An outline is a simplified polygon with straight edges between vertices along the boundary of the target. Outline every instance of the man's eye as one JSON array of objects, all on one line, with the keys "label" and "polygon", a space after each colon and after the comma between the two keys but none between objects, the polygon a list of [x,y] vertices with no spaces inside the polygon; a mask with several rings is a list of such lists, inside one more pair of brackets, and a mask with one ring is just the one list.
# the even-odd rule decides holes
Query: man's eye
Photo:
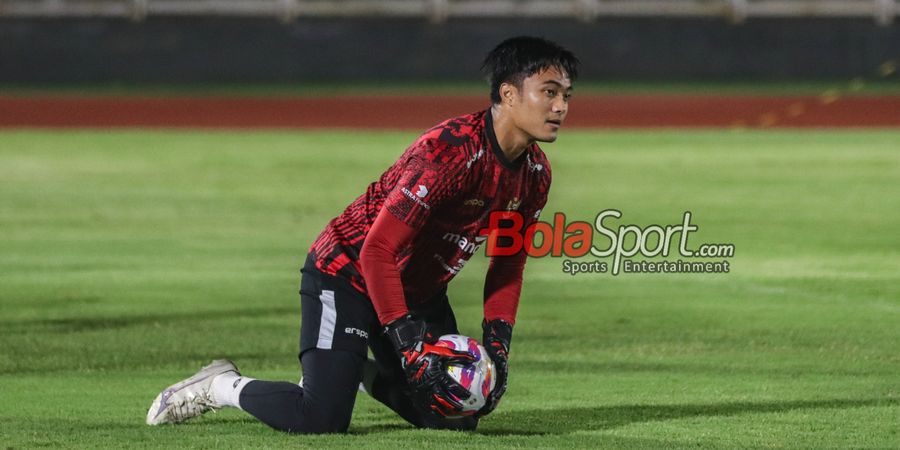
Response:
[{"label": "man's eye", "polygon": [[568,94],[568,93],[564,95],[564,98],[567,102],[572,96],[572,94]]},{"label": "man's eye", "polygon": [[555,97],[556,95],[556,91],[552,89],[546,89],[545,91],[549,97]]}]

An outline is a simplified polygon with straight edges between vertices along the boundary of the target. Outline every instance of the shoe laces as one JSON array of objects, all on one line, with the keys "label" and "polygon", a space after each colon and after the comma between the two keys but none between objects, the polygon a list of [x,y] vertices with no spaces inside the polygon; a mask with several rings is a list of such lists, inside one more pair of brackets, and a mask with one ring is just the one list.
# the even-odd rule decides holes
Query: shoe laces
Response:
[{"label": "shoe laces", "polygon": [[219,406],[213,401],[210,391],[201,391],[188,393],[183,400],[175,404],[170,413],[175,422],[180,422],[201,415],[209,410],[216,412]]}]

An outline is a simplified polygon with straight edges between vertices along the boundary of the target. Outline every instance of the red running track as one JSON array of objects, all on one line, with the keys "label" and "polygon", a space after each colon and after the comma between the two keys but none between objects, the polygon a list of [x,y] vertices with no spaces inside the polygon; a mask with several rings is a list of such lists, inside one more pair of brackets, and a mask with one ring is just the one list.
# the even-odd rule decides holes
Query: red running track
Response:
[{"label": "red running track", "polygon": [[[472,96],[379,96],[298,97],[282,98],[212,97],[90,97],[79,96],[35,97],[0,96],[0,128],[35,127],[80,127],[269,128],[319,128],[424,129],[452,116],[487,107],[487,98]],[[900,96],[866,97],[821,97],[646,95],[580,95],[573,99],[565,127],[584,128],[713,127],[900,127]]]}]

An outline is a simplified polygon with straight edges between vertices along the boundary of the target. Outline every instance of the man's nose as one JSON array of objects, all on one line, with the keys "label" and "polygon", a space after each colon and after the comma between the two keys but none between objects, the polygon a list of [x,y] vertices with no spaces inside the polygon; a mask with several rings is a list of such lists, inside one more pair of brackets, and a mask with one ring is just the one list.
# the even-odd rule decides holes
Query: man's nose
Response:
[{"label": "man's nose", "polygon": [[564,96],[558,96],[554,101],[552,105],[552,112],[557,113],[563,115],[567,113],[568,103]]}]

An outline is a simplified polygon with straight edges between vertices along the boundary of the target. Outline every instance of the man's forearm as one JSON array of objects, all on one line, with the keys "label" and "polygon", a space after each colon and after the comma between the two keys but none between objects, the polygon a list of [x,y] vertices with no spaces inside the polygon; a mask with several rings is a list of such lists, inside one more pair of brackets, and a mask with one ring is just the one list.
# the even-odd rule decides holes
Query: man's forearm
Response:
[{"label": "man's forearm", "polygon": [[382,325],[389,323],[405,315],[408,311],[405,300],[400,271],[396,265],[396,257],[401,247],[411,240],[415,234],[415,230],[396,218],[389,212],[382,210],[370,229],[360,254],[360,263],[363,276],[366,281],[367,291]]}]

